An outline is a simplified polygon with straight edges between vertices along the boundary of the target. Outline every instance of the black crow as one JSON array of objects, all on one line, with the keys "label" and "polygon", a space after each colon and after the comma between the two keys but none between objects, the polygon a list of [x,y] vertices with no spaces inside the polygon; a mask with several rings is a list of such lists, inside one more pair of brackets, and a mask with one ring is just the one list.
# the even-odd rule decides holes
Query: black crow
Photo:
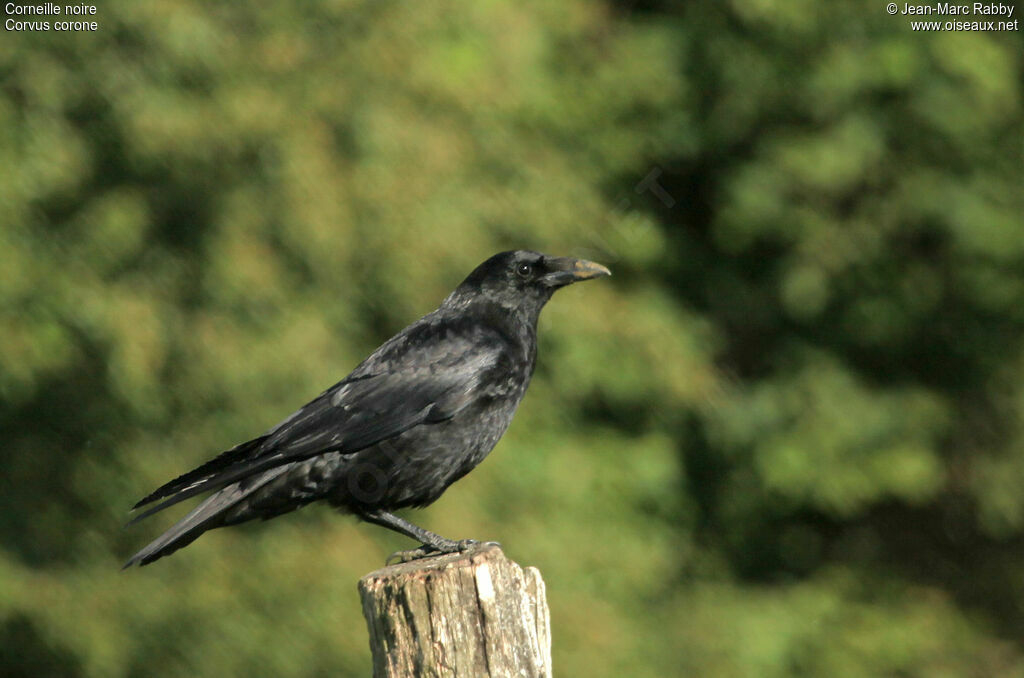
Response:
[{"label": "black crow", "polygon": [[478,266],[435,310],[389,339],[344,379],[261,436],[237,446],[157,489],[133,508],[159,502],[135,518],[132,523],[195,495],[214,492],[169,530],[133,556],[124,566],[148,564],[189,544],[207,530],[259,518],[268,519],[318,500],[419,541],[423,546],[404,555],[408,557],[464,550],[473,540],[453,541],[421,528],[391,513],[397,509],[430,505],[454,482],[478,465],[506,431],[535,368],[537,322],[540,311],[557,289],[581,280],[610,275],[608,268],[585,260],[552,257],[529,251],[510,251],[497,254]]}]

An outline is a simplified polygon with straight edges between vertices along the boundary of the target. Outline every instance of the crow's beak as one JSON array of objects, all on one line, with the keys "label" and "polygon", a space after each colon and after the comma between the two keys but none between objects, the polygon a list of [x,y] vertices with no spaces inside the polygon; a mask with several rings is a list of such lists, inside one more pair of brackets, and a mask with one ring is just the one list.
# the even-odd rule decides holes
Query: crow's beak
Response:
[{"label": "crow's beak", "polygon": [[593,278],[612,275],[609,269],[595,262],[567,257],[546,259],[545,263],[550,272],[545,275],[544,279],[549,285],[558,287]]}]

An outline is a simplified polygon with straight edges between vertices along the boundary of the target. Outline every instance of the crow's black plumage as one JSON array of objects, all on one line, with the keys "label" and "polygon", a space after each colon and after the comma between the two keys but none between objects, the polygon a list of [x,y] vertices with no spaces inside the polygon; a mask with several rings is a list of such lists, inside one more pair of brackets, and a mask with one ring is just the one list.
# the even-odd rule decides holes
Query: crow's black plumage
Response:
[{"label": "crow's black plumage", "polygon": [[419,553],[458,551],[471,541],[448,540],[395,516],[392,510],[431,504],[454,482],[474,468],[491,450],[507,428],[526,389],[535,366],[537,318],[554,291],[573,282],[611,274],[605,267],[584,260],[551,257],[527,250],[499,253],[478,266],[435,310],[388,340],[346,377],[266,433],[237,446],[163,486],[139,502],[135,508],[158,502],[135,518],[133,522],[193,496],[214,492],[174,526],[131,558],[125,566],[148,564],[194,541],[206,530],[259,518],[268,519],[321,499],[372,523],[391,528],[424,544]]}]

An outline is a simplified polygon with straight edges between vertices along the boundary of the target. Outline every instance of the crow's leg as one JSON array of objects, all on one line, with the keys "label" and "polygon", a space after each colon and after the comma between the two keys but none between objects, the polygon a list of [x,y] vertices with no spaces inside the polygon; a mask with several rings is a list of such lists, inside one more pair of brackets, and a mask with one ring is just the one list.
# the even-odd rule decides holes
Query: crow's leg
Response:
[{"label": "crow's leg", "polygon": [[460,542],[448,539],[417,526],[391,513],[381,510],[359,511],[358,515],[365,521],[388,528],[415,540],[437,552],[447,553],[460,550]]},{"label": "crow's leg", "polygon": [[381,510],[366,510],[356,513],[365,521],[388,528],[424,544],[421,548],[397,552],[388,557],[387,562],[396,559],[400,562],[407,562],[415,559],[443,553],[461,552],[478,542],[468,539],[459,541],[451,540],[417,526],[391,513]]}]

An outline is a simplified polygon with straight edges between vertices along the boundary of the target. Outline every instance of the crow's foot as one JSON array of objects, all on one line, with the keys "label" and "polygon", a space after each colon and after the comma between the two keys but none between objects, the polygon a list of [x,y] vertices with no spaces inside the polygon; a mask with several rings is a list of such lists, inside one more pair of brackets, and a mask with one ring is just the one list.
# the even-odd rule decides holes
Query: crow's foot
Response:
[{"label": "crow's foot", "polygon": [[439,548],[426,544],[414,549],[397,551],[388,556],[385,564],[389,565],[409,562],[423,558],[458,552],[463,552],[479,544],[492,545],[500,547],[500,543],[491,541],[483,542],[472,539],[465,539],[458,541],[453,541],[443,544],[443,548]]},{"label": "crow's foot", "polygon": [[385,561],[385,565],[390,565],[410,562],[414,560],[437,555],[441,555],[443,552],[429,546],[422,546],[415,549],[397,551],[389,555]]}]

